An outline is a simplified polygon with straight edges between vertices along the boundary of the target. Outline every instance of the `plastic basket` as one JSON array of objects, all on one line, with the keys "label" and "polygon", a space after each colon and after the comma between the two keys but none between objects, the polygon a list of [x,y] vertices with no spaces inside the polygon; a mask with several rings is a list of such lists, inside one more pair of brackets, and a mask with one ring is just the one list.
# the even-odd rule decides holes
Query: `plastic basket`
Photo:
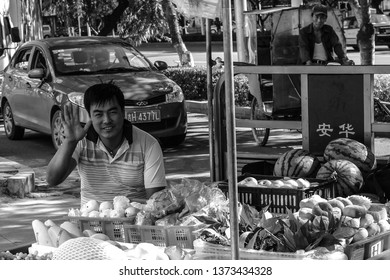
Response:
[{"label": "plastic basket", "polygon": [[134,224],[135,217],[123,218],[109,218],[75,217],[67,217],[70,222],[77,224],[82,232],[85,230],[92,230],[97,233],[102,233],[107,235],[111,240],[121,242],[126,242],[126,237],[124,227],[127,224]]},{"label": "plastic basket", "polygon": [[162,226],[140,225],[125,225],[126,238],[127,242],[137,244],[144,242],[151,243],[155,245],[160,247],[177,246],[184,249],[192,249],[194,240],[196,239],[194,231],[204,226]]},{"label": "plastic basket", "polygon": [[[313,252],[306,252],[300,251],[295,253],[281,252],[270,252],[262,250],[244,249],[239,249],[239,259],[242,260],[294,260],[309,259]],[[209,259],[222,260],[228,260],[232,259],[231,247],[206,242],[200,239],[195,239],[194,244],[195,253],[193,257],[194,259],[203,260]]]},{"label": "plastic basket", "polygon": [[378,234],[380,235],[373,236],[368,238],[346,246],[344,252],[348,257],[348,259],[353,260],[365,260],[373,257],[385,251],[390,249],[390,231],[389,231]]},{"label": "plastic basket", "polygon": [[[335,192],[335,184],[336,180],[333,179],[329,180],[324,180],[312,178],[306,178],[310,183],[310,187],[300,189],[284,188],[276,188],[254,187],[238,186],[238,197],[240,202],[248,204],[259,210],[265,206],[271,204],[269,210],[271,213],[286,213],[287,208],[294,212],[299,210],[299,204],[302,199],[312,196],[313,194],[317,194],[324,198],[334,198]],[[258,180],[266,179],[269,180],[276,180],[284,177],[257,175],[246,174],[238,177],[238,182],[250,176]],[[223,181],[215,183],[228,197],[228,181]]]}]

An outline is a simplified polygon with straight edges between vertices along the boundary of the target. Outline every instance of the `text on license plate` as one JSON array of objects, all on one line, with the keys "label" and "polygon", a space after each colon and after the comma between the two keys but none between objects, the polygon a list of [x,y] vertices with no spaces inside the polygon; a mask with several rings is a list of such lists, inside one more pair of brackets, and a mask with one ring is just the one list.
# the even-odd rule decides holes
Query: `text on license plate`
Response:
[{"label": "text on license plate", "polygon": [[160,110],[133,110],[131,111],[127,111],[127,118],[130,122],[134,123],[153,122],[160,122],[161,120]]}]

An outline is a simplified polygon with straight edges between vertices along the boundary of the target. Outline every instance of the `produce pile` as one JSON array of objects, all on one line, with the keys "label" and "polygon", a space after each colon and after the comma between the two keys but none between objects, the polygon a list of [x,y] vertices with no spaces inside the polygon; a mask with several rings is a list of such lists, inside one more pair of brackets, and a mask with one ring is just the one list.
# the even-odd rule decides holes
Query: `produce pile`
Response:
[{"label": "produce pile", "polygon": [[5,251],[7,252],[0,252],[0,260],[51,260],[52,258],[52,253],[48,253],[40,255],[38,255],[38,252],[30,253],[25,253],[19,252],[15,254],[13,254],[9,251]]},{"label": "produce pile", "polygon": [[[337,252],[337,259],[347,259],[346,255],[342,253],[346,246],[365,239],[390,230],[389,218],[384,205],[372,204],[369,198],[358,195],[353,195],[347,198],[338,197],[330,200],[322,198],[318,195],[314,195],[309,198],[303,199],[300,203],[300,210],[294,213],[287,209],[287,214],[271,214],[267,211],[267,207],[258,212],[253,207],[243,204],[240,213],[239,236],[239,248],[244,249],[264,250],[270,252],[312,252],[312,258],[332,258],[331,255]],[[227,216],[220,216],[200,232],[200,238],[209,243],[230,246],[229,228],[230,222]]]},{"label": "produce pile", "polygon": [[264,179],[258,180],[251,176],[249,176],[239,182],[238,183],[239,187],[241,184],[242,186],[253,187],[276,188],[282,188],[303,189],[310,188],[311,185],[309,181],[304,178],[300,178],[294,179],[296,178],[285,177],[278,179]]},{"label": "produce pile", "polygon": [[[35,219],[32,224],[38,245],[42,245],[48,247],[53,247],[52,252],[44,254],[38,254],[38,252],[30,253],[17,253],[12,259],[30,259],[79,260],[86,259],[90,260],[107,259],[122,260],[126,259],[155,260],[186,259],[192,256],[177,246],[169,246],[165,248],[161,248],[149,243],[129,244],[110,240],[110,237],[102,233],[97,233],[90,229],[85,230],[81,232],[78,225],[67,221],[59,225],[50,220],[43,222]],[[8,252],[3,254],[6,259],[11,259],[13,255]]]},{"label": "produce pile", "polygon": [[[347,138],[339,138],[329,142],[324,151],[323,157],[325,161],[322,165],[320,160],[314,155],[307,151],[302,149],[294,149],[287,152],[278,158],[275,164],[273,175],[277,176],[299,178],[310,178],[323,179],[327,180],[332,178],[336,179],[335,196],[347,197],[347,196],[359,193],[363,186],[365,177],[375,169],[377,164],[375,156],[365,145],[355,140]],[[372,197],[378,200],[381,199],[373,194]]]},{"label": "produce pile", "polygon": [[218,204],[227,204],[226,198],[222,191],[214,185],[208,185],[197,180],[183,179],[179,182],[171,181],[169,187],[155,193],[144,203],[132,202],[127,198],[123,196],[115,197],[113,203],[107,202],[98,202],[94,200],[89,201],[80,209],[70,209],[68,216],[78,217],[109,218],[134,218],[134,225],[147,225],[170,226],[174,225],[178,226],[201,225],[200,221],[194,218],[192,214],[200,210],[206,206]]},{"label": "produce pile", "polygon": [[127,218],[135,216],[139,212],[141,207],[140,203],[135,202],[131,202],[127,197],[123,196],[117,196],[111,201],[104,201],[100,203],[95,200],[90,200],[79,209],[70,209],[68,215],[76,217],[79,216],[83,217],[104,218]]},{"label": "produce pile", "polygon": [[[75,217],[92,219],[113,220],[139,225],[171,226],[175,225],[190,226],[203,226],[210,219],[222,213],[229,213],[229,203],[222,191],[214,185],[210,185],[194,180],[183,179],[179,183],[172,181],[169,187],[152,195],[145,203],[133,202],[123,196],[116,196],[112,202],[106,201],[100,203],[93,200],[89,201],[79,209],[70,209],[68,213],[69,218]],[[106,234],[94,232],[90,229],[86,229],[82,233],[77,223],[66,221],[58,225],[51,220],[42,221],[34,220],[32,225],[37,244],[53,248],[53,254],[48,254],[47,259],[148,259],[152,260],[181,259],[187,259],[192,258],[190,252],[177,246],[159,247],[149,243],[140,243],[134,246],[112,240]],[[40,254],[37,259],[45,257]],[[17,254],[22,257],[22,252]]]}]

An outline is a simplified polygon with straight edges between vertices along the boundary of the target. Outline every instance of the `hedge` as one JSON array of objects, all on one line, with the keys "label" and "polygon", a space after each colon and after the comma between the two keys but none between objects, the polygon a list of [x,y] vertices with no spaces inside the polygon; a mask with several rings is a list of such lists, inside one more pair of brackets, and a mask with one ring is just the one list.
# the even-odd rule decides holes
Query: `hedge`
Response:
[{"label": "hedge", "polygon": [[[166,76],[176,82],[182,89],[186,99],[189,100],[193,100],[202,101],[207,100],[207,74],[206,67],[171,67],[166,70],[162,71]],[[250,106],[249,96],[248,81],[246,76],[242,75],[234,76],[234,82],[235,102],[236,106]],[[221,75],[221,71],[215,71],[212,75],[212,83],[214,88],[217,82]]]}]

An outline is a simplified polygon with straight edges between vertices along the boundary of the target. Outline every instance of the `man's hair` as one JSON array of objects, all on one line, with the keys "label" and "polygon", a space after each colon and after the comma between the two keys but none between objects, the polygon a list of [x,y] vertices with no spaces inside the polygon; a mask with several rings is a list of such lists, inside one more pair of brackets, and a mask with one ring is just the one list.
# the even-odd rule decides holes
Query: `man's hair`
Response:
[{"label": "man's hair", "polygon": [[125,106],[124,95],[120,88],[110,81],[109,83],[101,83],[90,86],[86,91],[84,95],[84,106],[90,116],[90,110],[91,104],[103,105],[106,103],[116,99],[123,112]]}]

